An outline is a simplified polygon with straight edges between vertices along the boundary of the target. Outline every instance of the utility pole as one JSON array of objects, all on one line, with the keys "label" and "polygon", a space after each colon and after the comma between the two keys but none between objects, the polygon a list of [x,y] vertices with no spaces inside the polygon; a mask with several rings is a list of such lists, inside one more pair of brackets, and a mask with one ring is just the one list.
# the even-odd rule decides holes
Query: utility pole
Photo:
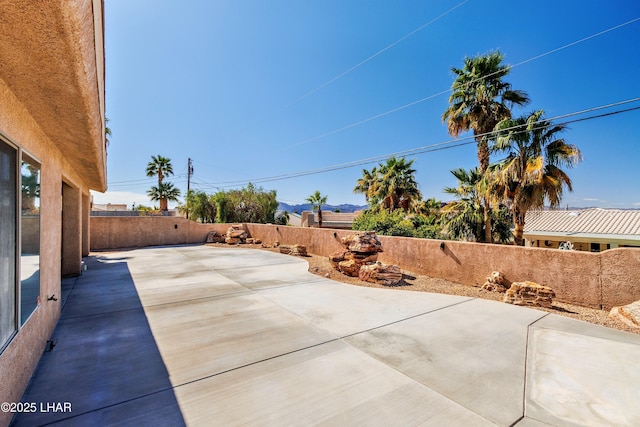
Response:
[{"label": "utility pole", "polygon": [[188,157],[188,171],[187,192],[187,196],[186,201],[187,207],[186,218],[189,219],[189,200],[190,184],[191,176],[194,172],[192,164],[192,159]]}]

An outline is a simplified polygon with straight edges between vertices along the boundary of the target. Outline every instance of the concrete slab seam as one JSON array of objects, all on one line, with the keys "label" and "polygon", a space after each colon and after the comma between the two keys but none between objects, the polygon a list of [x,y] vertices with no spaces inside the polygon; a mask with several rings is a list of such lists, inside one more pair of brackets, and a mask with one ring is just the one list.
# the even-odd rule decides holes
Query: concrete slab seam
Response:
[{"label": "concrete slab seam", "polygon": [[41,427],[58,424],[62,423],[68,420],[76,418],[89,414],[99,412],[103,410],[115,407],[124,404],[155,395],[166,392],[170,392],[176,387],[169,387],[164,389],[159,390],[119,402],[113,403],[97,408],[79,413],[74,414],[57,420],[39,425]]},{"label": "concrete slab seam", "polygon": [[436,312],[476,300],[476,298],[470,297],[468,299],[451,304],[433,309],[425,312],[416,314],[408,317],[391,322],[378,326],[346,335],[339,338],[339,339],[343,339],[355,336],[360,334],[369,332],[392,325],[416,318],[422,316]]},{"label": "concrete slab seam", "polygon": [[513,427],[523,419],[525,418],[526,414],[526,403],[527,397],[526,393],[527,387],[527,368],[529,359],[530,339],[530,333],[533,326],[537,323],[551,314],[552,313],[544,313],[541,317],[530,323],[527,327],[526,334],[525,353],[524,368],[523,372],[524,376],[523,380],[522,403],[522,416],[509,427]]}]

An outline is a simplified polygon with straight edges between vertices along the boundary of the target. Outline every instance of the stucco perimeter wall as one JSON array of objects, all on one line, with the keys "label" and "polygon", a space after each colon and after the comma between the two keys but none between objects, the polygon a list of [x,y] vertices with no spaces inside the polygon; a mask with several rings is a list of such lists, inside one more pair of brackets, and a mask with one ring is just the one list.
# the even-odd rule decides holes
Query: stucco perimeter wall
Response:
[{"label": "stucco perimeter wall", "polygon": [[[509,282],[529,280],[552,287],[557,295],[557,300],[588,307],[609,309],[614,306],[623,305],[640,299],[640,250],[628,248],[613,249],[600,253],[595,253],[472,243],[384,236],[379,236],[384,250],[377,258],[383,263],[399,265],[403,269],[464,284],[478,286],[483,284],[492,271],[501,271]],[[255,224],[246,224],[252,236],[268,243],[278,240],[282,244],[305,244],[309,252],[320,255],[328,255],[342,248],[338,239],[351,231],[326,229],[291,227]]]},{"label": "stucco perimeter wall", "polygon": [[[492,271],[501,271],[509,282],[529,280],[551,287],[556,292],[558,301],[596,308],[609,308],[640,300],[640,250],[628,248],[613,249],[600,253],[595,253],[460,242],[383,236],[379,236],[384,250],[379,256],[380,262],[399,265],[402,269],[464,284],[480,286]],[[230,224],[198,224],[179,217],[91,217],[91,250],[205,242],[207,232],[214,230],[224,235]],[[271,245],[275,242],[286,245],[300,244],[305,245],[310,253],[326,256],[342,248],[339,239],[352,231],[344,230],[268,225],[262,224],[244,224],[251,236]]]},{"label": "stucco perimeter wall", "polygon": [[107,217],[91,216],[90,221],[90,244],[91,250],[101,250],[122,248],[199,243],[204,243],[209,230],[225,234],[230,224],[200,224],[181,217]]}]

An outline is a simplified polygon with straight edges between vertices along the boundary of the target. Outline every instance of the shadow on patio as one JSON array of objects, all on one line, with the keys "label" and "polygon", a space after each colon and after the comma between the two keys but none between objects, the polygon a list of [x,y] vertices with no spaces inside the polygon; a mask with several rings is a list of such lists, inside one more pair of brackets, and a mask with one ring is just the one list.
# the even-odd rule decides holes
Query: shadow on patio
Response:
[{"label": "shadow on patio", "polygon": [[[185,424],[170,381],[168,373],[155,341],[128,267],[126,260],[110,259],[98,256],[86,258],[88,269],[81,277],[63,280],[63,311],[52,338],[55,343],[53,350],[44,353],[22,399],[23,402],[36,402],[38,412],[17,414],[13,421],[13,426],[38,426],[61,421],[65,425],[166,425],[179,426]],[[53,411],[59,402],[64,409],[66,403],[71,404],[71,411]],[[50,412],[40,411],[41,405],[51,408]]]}]

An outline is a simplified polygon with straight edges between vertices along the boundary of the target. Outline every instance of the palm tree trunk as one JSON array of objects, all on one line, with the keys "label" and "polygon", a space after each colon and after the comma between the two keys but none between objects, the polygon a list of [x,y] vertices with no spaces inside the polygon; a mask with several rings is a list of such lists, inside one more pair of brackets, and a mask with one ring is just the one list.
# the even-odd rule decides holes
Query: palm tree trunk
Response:
[{"label": "palm tree trunk", "polygon": [[160,201],[160,210],[163,211],[168,211],[168,200],[165,198],[161,198]]},{"label": "palm tree trunk", "polygon": [[525,223],[525,215],[518,211],[515,211],[513,217],[514,215],[514,245],[519,246],[523,246],[524,242],[523,235]]},{"label": "palm tree trunk", "polygon": [[319,205],[318,210],[318,218],[319,228],[322,228],[322,211]]},{"label": "palm tree trunk", "polygon": [[492,227],[491,212],[491,208],[490,203],[487,197],[483,197],[484,209],[484,223],[485,227],[484,232],[484,239],[485,243],[493,243],[492,236]]},{"label": "palm tree trunk", "polygon": [[[484,177],[488,169],[490,160],[490,156],[487,136],[482,136],[477,142],[477,155],[480,167],[480,172]],[[493,243],[492,238],[491,206],[489,199],[485,196],[483,196],[484,218],[484,243]]]}]

